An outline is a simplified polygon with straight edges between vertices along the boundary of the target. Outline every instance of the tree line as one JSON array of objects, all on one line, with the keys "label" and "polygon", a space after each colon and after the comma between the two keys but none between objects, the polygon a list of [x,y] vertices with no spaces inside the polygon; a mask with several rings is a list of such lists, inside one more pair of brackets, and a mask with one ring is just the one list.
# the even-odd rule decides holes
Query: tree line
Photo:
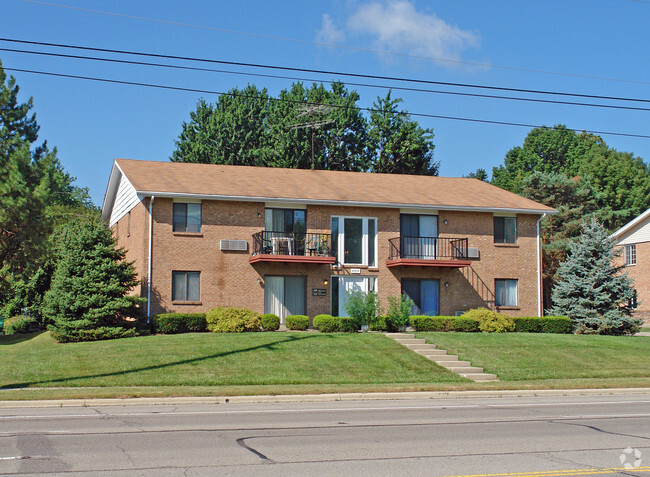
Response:
[{"label": "tree line", "polygon": [[378,97],[366,114],[358,104],[360,98],[359,94],[346,88],[343,83],[334,82],[329,89],[317,83],[307,86],[296,82],[273,98],[266,89],[250,85],[242,89],[235,88],[223,95],[213,104],[200,100],[189,121],[182,124],[182,130],[170,159],[175,162],[208,163],[255,166],[428,175],[438,175],[439,163],[433,160],[433,130],[421,127],[405,110],[399,110],[401,98],[393,98],[390,91],[383,97]]}]

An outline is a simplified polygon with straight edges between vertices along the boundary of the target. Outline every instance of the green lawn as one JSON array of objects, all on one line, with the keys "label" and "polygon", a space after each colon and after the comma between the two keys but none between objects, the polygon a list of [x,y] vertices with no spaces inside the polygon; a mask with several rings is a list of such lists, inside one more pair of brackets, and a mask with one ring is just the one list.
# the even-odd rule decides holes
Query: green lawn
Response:
[{"label": "green lawn", "polygon": [[650,387],[650,337],[620,337],[530,334],[418,333],[422,337],[499,376],[499,382],[474,383],[449,372],[384,336],[376,333],[332,334],[305,332],[278,332],[270,333],[215,334],[207,333],[153,336],[87,343],[58,344],[46,333],[27,335],[0,336],[0,400],[120,397],[210,396],[391,391],[449,391],[458,390],[631,387]]},{"label": "green lawn", "polygon": [[152,336],[97,342],[58,344],[46,333],[31,335],[0,337],[0,388],[62,387],[195,386],[223,386],[414,383],[459,382],[466,381],[380,334],[277,333],[214,334],[202,333]]},{"label": "green lawn", "polygon": [[417,333],[417,337],[423,338],[452,354],[458,354],[460,359],[471,361],[473,365],[483,367],[486,372],[496,373],[501,381],[508,381],[601,378],[617,380],[624,378],[650,378],[650,337],[626,337],[583,335],[535,334],[521,333],[488,334],[482,333]]}]

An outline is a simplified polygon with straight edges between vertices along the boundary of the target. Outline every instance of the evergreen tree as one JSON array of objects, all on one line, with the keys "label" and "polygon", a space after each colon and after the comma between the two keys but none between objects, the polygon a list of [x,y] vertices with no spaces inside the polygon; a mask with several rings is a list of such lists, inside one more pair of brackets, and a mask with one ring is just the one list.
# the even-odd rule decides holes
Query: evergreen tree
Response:
[{"label": "evergreen tree", "polygon": [[38,318],[39,305],[42,295],[49,283],[52,268],[47,264],[54,256],[49,239],[52,229],[69,213],[63,210],[71,207],[87,209],[91,206],[87,189],[78,188],[72,184],[75,179],[65,172],[57,156],[56,149],[49,150],[46,143],[35,145],[38,138],[39,127],[34,113],[31,113],[33,102],[31,98],[21,104],[18,98],[19,88],[13,77],[7,78],[0,62],[0,178],[0,274],[0,315],[11,316],[25,310]]},{"label": "evergreen tree", "polygon": [[44,316],[54,323],[49,327],[54,337],[60,341],[79,341],[131,336],[135,334],[126,318],[137,315],[137,306],[147,300],[128,294],[138,283],[133,264],[125,261],[125,250],[116,248],[116,242],[107,226],[95,218],[84,220],[70,222],[59,231],[56,250],[59,256],[50,288],[44,298]]},{"label": "evergreen tree", "polygon": [[390,90],[384,98],[378,97],[374,104],[370,115],[369,134],[371,141],[370,146],[375,155],[371,161],[371,172],[426,175],[438,176],[439,163],[433,161],[433,130],[421,128],[418,123],[411,118],[406,111],[398,111],[397,109],[402,100],[398,98],[392,99]]},{"label": "evergreen tree", "polygon": [[617,335],[635,333],[640,329],[641,320],[631,319],[631,312],[627,305],[633,296],[632,281],[625,273],[620,274],[622,267],[614,267],[613,260],[616,255],[613,242],[601,224],[594,219],[582,225],[582,236],[571,243],[566,260],[560,264],[558,272],[559,280],[553,289],[552,296],[554,305],[549,314],[568,316],[572,321],[574,329],[579,333],[592,333]]}]

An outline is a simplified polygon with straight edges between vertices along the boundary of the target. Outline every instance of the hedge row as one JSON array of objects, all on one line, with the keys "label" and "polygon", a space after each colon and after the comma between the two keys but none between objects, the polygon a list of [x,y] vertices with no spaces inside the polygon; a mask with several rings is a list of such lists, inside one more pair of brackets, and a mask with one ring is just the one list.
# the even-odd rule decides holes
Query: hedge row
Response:
[{"label": "hedge row", "polygon": [[410,325],[417,331],[446,331],[478,332],[479,328],[478,321],[473,319],[453,316],[420,316],[416,315],[410,317]]},{"label": "hedge row", "polygon": [[27,316],[20,315],[9,318],[5,320],[3,326],[4,334],[8,335],[29,333],[39,331],[41,328],[37,319]]},{"label": "hedge row", "polygon": [[308,316],[302,315],[293,315],[285,317],[285,322],[287,329],[292,330],[298,330],[303,331],[309,328],[310,321]]},{"label": "hedge row", "polygon": [[322,332],[356,332],[358,329],[358,325],[355,319],[348,317],[335,317],[325,314],[314,316],[313,325],[314,328]]},{"label": "hedge row", "polygon": [[[480,330],[478,320],[461,316],[410,316],[410,325],[417,331],[438,331],[477,332]],[[511,317],[515,325],[514,332],[541,333],[571,333],[571,323],[570,319],[566,317],[550,316],[544,317]]]},{"label": "hedge row", "polygon": [[152,332],[162,334],[171,334],[191,332],[203,332],[207,331],[206,313],[164,313],[153,316],[151,324],[152,326]]}]

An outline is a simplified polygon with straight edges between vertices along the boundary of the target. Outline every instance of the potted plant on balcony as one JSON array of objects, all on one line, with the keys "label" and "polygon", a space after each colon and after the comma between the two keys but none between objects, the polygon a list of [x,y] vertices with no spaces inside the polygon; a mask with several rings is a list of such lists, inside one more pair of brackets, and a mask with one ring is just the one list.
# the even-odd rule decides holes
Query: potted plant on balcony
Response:
[{"label": "potted plant on balcony", "polygon": [[378,314],[379,302],[377,294],[374,292],[353,291],[347,293],[347,298],[345,308],[350,317],[353,317],[360,327],[362,332],[367,332],[370,324],[374,323]]}]

